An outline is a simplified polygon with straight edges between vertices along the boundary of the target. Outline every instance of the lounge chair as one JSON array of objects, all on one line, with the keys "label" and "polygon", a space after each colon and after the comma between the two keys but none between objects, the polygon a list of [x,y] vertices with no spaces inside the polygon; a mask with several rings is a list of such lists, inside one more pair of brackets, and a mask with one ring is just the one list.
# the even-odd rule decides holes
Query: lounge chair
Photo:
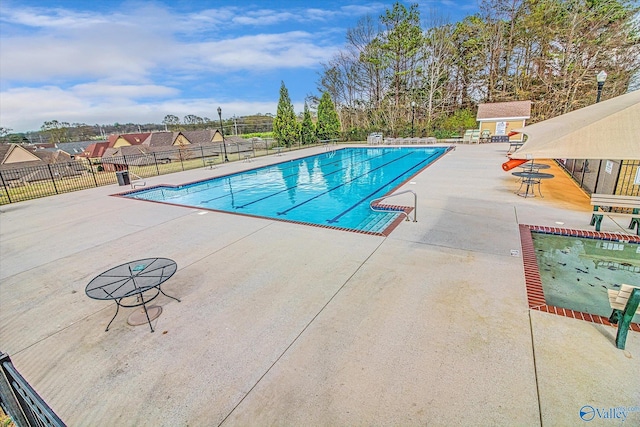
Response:
[{"label": "lounge chair", "polygon": [[479,129],[476,129],[472,130],[471,142],[472,144],[481,142],[480,141],[480,131]]},{"label": "lounge chair", "polygon": [[466,130],[463,137],[462,142],[465,144],[467,144],[471,143],[473,130]]}]

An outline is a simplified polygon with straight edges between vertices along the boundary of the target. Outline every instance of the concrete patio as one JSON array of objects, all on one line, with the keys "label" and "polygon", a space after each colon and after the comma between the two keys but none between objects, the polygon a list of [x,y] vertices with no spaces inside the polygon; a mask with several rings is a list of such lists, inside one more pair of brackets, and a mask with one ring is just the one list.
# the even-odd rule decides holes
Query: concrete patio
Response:
[{"label": "concrete patio", "polygon": [[[624,351],[615,348],[615,328],[528,309],[522,259],[510,251],[520,249],[519,223],[589,230],[589,200],[557,166],[550,170],[557,177],[542,184],[543,198],[521,198],[513,193],[519,187],[512,175],[501,170],[508,144],[460,145],[403,186],[418,193],[418,223],[404,222],[387,238],[119,198],[108,196],[129,188],[113,185],[0,207],[0,348],[61,418],[70,426],[186,426],[305,425],[562,426],[583,424],[579,410],[586,405],[599,409],[635,407],[624,419],[595,417],[588,425],[640,425],[640,334],[630,331]],[[162,288],[182,302],[161,296],[153,302],[163,307],[163,314],[154,322],[155,334],[145,325],[133,327],[126,323],[132,309],[121,310],[107,333],[104,329],[116,310],[112,302],[91,300],[83,293],[92,277],[125,261],[157,256],[175,259],[179,270]],[[319,147],[295,152],[147,179],[147,185],[184,183],[325,151]],[[602,231],[626,232],[610,219],[604,219]]]}]

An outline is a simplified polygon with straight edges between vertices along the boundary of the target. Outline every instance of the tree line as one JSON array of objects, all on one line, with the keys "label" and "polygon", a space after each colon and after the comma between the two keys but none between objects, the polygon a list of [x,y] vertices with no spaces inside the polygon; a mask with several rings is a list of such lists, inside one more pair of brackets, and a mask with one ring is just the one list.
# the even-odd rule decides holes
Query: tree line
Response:
[{"label": "tree line", "polygon": [[347,31],[345,48],[324,64],[317,90],[329,93],[335,104],[346,135],[382,130],[389,134],[406,136],[413,131],[417,134],[441,137],[460,132],[466,127],[474,127],[477,103],[522,100],[533,100],[531,124],[592,104],[596,97],[596,74],[603,69],[608,73],[603,99],[620,95],[628,90],[631,80],[640,70],[638,3],[625,0],[482,0],[479,13],[452,24],[435,15],[429,15],[424,29],[418,3],[406,7],[398,1],[376,20],[368,15]]}]

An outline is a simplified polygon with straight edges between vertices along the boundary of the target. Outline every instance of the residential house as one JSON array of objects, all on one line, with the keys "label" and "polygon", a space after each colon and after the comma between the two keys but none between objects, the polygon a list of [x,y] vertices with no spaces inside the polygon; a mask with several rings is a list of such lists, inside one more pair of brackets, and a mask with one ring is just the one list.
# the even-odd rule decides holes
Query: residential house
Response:
[{"label": "residential house", "polygon": [[86,147],[82,153],[75,155],[78,157],[83,157],[88,159],[93,164],[99,163],[102,156],[108,147],[108,141],[93,143]]},{"label": "residential house", "polygon": [[[158,132],[139,134],[110,135],[106,148],[101,155],[101,162],[104,169],[114,171],[123,170],[133,165],[139,166],[198,158],[218,157],[225,150],[222,146],[223,138],[222,133],[218,130],[199,130],[197,131]],[[229,153],[252,151],[251,142],[235,136],[224,137]]]},{"label": "residential house", "polygon": [[69,154],[61,150],[51,151],[43,149],[32,148],[25,146],[14,144],[0,144],[0,171],[2,182],[6,185],[16,186],[31,182],[81,174],[87,171],[82,164],[74,162]]},{"label": "residential house", "polygon": [[139,145],[143,143],[152,133],[148,132],[146,133],[120,134],[114,134],[109,136],[108,139],[109,147],[113,148],[117,148],[122,146]]}]

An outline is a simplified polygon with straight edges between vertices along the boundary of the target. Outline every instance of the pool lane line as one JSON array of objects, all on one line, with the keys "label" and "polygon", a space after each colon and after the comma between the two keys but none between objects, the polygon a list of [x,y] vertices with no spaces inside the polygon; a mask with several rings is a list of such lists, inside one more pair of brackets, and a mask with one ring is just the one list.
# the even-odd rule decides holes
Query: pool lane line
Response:
[{"label": "pool lane line", "polygon": [[[340,218],[349,212],[368,200],[389,185],[394,182],[401,178],[411,171],[422,165],[423,163],[433,161],[432,159],[438,156],[436,152],[434,154],[414,165],[397,176],[390,181],[385,184],[366,196],[350,207],[333,218],[326,221],[331,224],[338,222]],[[399,212],[393,209],[388,212]]]},{"label": "pool lane line", "polygon": [[[296,166],[293,165],[289,166],[290,162],[280,163],[276,165],[270,165],[265,167],[236,173],[223,177],[218,177],[207,180],[185,185],[181,185],[176,187],[166,187],[160,186],[159,188],[137,191],[138,196],[129,196],[139,200],[151,200],[144,197],[139,197],[139,195],[150,194],[154,191],[162,191],[166,190],[178,193],[186,188],[192,188],[206,183],[207,187],[195,190],[189,194],[193,195],[202,192],[222,188],[226,183],[225,179],[231,181],[234,177],[238,177],[246,174],[258,176],[261,172],[283,172],[289,169],[299,168],[303,159],[317,158],[322,159],[322,153],[308,158],[297,159],[298,162]],[[161,202],[173,199],[181,198],[184,194],[177,194],[168,196],[163,193]],[[228,194],[200,201],[201,204],[207,204],[215,200],[221,199],[231,196]],[[376,158],[390,153],[383,153],[379,156],[369,157],[365,160],[354,163],[351,165],[357,165]],[[320,167],[324,167],[341,163],[341,160],[334,160],[320,165]],[[346,168],[340,168],[324,176],[339,172]],[[232,208],[242,208],[255,202],[251,202],[238,207],[234,206]],[[286,179],[296,175],[297,173],[284,176],[281,179]],[[239,193],[250,189],[245,189],[236,191]],[[358,153],[358,156],[362,157],[363,153]],[[288,190],[296,187],[291,187],[286,190]],[[259,198],[257,201],[263,200]],[[288,166],[281,168],[284,165]],[[275,195],[280,193],[273,193]]]},{"label": "pool lane line", "polygon": [[410,151],[409,153],[392,160],[377,167],[348,181],[342,183],[328,190],[318,194],[286,210],[281,212],[277,212],[277,215],[285,215],[289,212],[316,199],[333,191],[362,177],[370,174],[375,171],[384,167],[390,164],[400,160],[412,154]]},{"label": "pool lane line", "polygon": [[[284,168],[279,168],[286,163],[268,166],[264,168],[255,169],[255,175],[259,175],[258,171],[278,173],[279,172],[283,172],[289,169],[299,169],[302,164],[302,159],[298,159],[296,166],[292,165]],[[252,204],[277,195],[297,187],[299,185],[295,185],[252,201],[239,206],[231,206],[235,209],[242,209]],[[207,204],[213,201],[225,198],[230,196],[230,194],[226,194],[209,199],[200,201],[201,204]],[[338,160],[319,165],[321,168],[341,163],[341,160]],[[382,155],[368,158],[365,160],[354,163],[351,165],[356,165],[375,158],[376,158],[389,153],[383,153]],[[300,174],[299,173],[297,172],[282,177],[282,181]],[[225,182],[221,182],[223,184],[210,187],[201,191],[220,188],[224,186]],[[327,176],[344,170],[346,168],[342,167],[324,175]],[[233,177],[242,175],[243,171],[239,173],[226,177],[230,182]],[[254,188],[245,188],[247,189],[239,190],[235,193],[240,193],[247,190],[251,190]],[[212,181],[217,180],[221,178],[214,178]],[[193,194],[200,191],[196,191]]]},{"label": "pool lane line", "polygon": [[[201,192],[223,188],[227,182],[224,181],[225,177],[230,182],[232,178],[247,174],[252,175],[259,175],[260,171],[284,172],[288,169],[299,168],[303,161],[314,158],[319,158],[320,168],[341,163],[343,159],[333,159],[329,162],[322,164],[323,154],[319,154],[306,158],[297,159],[297,166],[289,165],[292,161],[236,173],[223,177],[218,177],[190,184],[173,187],[160,186],[152,189],[136,191],[137,196],[127,196],[135,199],[147,201],[158,201],[162,202],[183,197],[183,194],[176,194],[168,197],[164,194],[164,190],[175,192],[183,191],[187,188],[196,187],[205,183],[207,187],[202,189],[195,190],[188,194],[193,195]],[[240,206],[230,206],[234,209],[241,209],[249,205],[290,190],[297,187],[296,185]],[[144,194],[150,194],[156,191],[162,192],[162,200],[154,200],[138,196]],[[393,153],[388,150],[377,156],[368,157],[364,160],[353,163],[350,166],[359,164]],[[205,205],[215,200],[223,199],[231,196],[231,194],[226,194],[209,199],[199,201],[200,205]],[[325,177],[341,171],[346,168],[342,167],[324,175]],[[361,150],[356,150],[358,157],[363,157],[365,152]],[[296,175],[297,173],[284,176],[281,179],[286,179]],[[240,193],[244,191],[250,190],[250,188],[236,191],[236,193]],[[220,184],[210,185],[219,180]],[[284,165],[288,166],[280,168]]]},{"label": "pool lane line", "polygon": [[[296,188],[300,186],[300,184],[296,184],[262,197],[246,203],[242,205],[234,207],[237,209],[242,209],[248,206],[278,195],[288,191]],[[382,155],[367,158],[366,160],[355,162],[357,163],[351,163],[348,167],[352,167],[355,165],[361,164],[366,162],[383,156],[392,153],[383,153]],[[322,175],[326,177],[338,173],[346,169],[347,167],[342,167]],[[330,162],[327,164],[321,166],[328,166],[340,163],[343,161],[339,160],[334,162]],[[283,181],[284,180],[298,174],[292,174],[283,177]]]}]

